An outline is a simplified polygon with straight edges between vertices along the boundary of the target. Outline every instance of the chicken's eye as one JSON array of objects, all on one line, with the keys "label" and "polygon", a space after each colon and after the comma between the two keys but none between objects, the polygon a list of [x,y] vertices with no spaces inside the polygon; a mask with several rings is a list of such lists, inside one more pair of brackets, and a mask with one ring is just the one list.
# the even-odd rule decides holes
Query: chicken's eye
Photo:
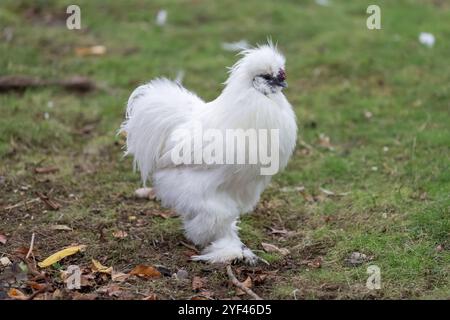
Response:
[{"label": "chicken's eye", "polygon": [[269,74],[265,74],[260,76],[266,80],[272,80],[273,78],[273,76]]}]

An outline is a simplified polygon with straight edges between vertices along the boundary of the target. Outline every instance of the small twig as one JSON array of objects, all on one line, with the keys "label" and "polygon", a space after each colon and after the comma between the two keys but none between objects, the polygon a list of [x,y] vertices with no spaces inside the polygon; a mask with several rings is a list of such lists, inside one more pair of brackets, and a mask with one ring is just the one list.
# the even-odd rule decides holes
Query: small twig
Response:
[{"label": "small twig", "polygon": [[14,205],[11,205],[7,207],[3,208],[3,210],[10,210],[21,206],[30,204],[36,202],[41,201],[40,197],[26,201],[22,201]]},{"label": "small twig", "polygon": [[27,254],[25,258],[26,259],[28,259],[33,250],[35,238],[35,233],[33,232],[32,234],[30,246]]},{"label": "small twig", "polygon": [[264,300],[254,292],[249,288],[248,288],[241,282],[237,279],[232,270],[231,265],[227,265],[226,269],[227,273],[228,276],[233,285],[234,285],[246,293],[254,299],[257,300]]},{"label": "small twig", "polygon": [[55,201],[51,199],[46,195],[43,194],[39,192],[36,192],[36,194],[40,197],[41,201],[45,203],[50,209],[54,210],[58,210],[61,206]]},{"label": "small twig", "polygon": [[292,293],[294,297],[294,300],[298,300],[296,294],[299,290],[300,291],[299,289],[295,289],[295,291],[294,289]]},{"label": "small twig", "polygon": [[305,140],[301,140],[300,139],[299,144],[309,150],[315,150],[315,148],[309,144],[304,141]]},{"label": "small twig", "polygon": [[186,243],[182,241],[180,241],[180,245],[181,244],[186,247],[194,251],[198,254],[200,253],[198,249],[193,246]]},{"label": "small twig", "polygon": [[32,300],[39,294],[47,291],[49,288],[48,284],[47,283],[44,287],[36,291],[28,297],[27,298],[26,300]]}]

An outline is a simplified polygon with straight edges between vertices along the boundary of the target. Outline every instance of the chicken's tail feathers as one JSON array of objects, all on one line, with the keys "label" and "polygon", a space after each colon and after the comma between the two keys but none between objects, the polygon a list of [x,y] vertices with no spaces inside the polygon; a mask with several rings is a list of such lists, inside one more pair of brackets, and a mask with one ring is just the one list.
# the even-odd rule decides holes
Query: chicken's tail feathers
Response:
[{"label": "chicken's tail feathers", "polygon": [[122,134],[126,136],[126,142],[125,155],[134,155],[133,167],[140,171],[142,180],[144,184],[156,167],[156,165],[164,149],[165,143],[173,130],[192,118],[193,109],[205,103],[200,98],[177,83],[164,78],[159,78],[140,86],[133,91],[128,100],[125,119],[119,129],[118,134]]}]

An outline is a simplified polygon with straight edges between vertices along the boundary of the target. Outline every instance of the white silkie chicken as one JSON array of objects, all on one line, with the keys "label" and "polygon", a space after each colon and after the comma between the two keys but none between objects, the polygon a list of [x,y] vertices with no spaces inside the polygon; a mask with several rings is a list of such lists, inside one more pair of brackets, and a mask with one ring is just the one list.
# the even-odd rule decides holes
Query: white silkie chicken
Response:
[{"label": "white silkie chicken", "polygon": [[252,211],[270,180],[271,175],[261,175],[260,168],[262,164],[187,164],[174,163],[169,156],[175,147],[173,135],[178,128],[193,128],[195,122],[205,128],[214,128],[222,131],[230,129],[279,129],[279,168],[284,169],[294,149],[297,133],[295,115],[282,90],[286,86],[285,77],[285,57],[270,43],[255,48],[241,51],[242,58],[230,69],[230,74],[223,91],[215,100],[206,103],[193,93],[184,88],[179,84],[166,79],[156,79],[135,89],[128,101],[126,116],[120,130],[127,135],[126,154],[134,155],[134,166],[139,169],[144,184],[151,177],[154,191],[164,206],[172,208],[183,220],[186,237],[195,244],[203,248],[201,255],[193,256],[193,260],[215,263],[226,263],[238,260],[254,265],[259,258],[239,240],[237,223],[240,214]]}]

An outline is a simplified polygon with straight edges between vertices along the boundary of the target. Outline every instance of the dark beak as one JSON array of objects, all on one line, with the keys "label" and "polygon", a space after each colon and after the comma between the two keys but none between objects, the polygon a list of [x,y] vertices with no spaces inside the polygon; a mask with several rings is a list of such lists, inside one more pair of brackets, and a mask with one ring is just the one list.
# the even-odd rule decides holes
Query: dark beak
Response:
[{"label": "dark beak", "polygon": [[288,87],[288,83],[285,81],[280,81],[278,85],[283,88],[287,88]]},{"label": "dark beak", "polygon": [[275,78],[273,79],[271,84],[274,85],[279,86],[283,88],[287,88],[288,86],[287,82],[285,80],[281,80],[277,78]]}]

